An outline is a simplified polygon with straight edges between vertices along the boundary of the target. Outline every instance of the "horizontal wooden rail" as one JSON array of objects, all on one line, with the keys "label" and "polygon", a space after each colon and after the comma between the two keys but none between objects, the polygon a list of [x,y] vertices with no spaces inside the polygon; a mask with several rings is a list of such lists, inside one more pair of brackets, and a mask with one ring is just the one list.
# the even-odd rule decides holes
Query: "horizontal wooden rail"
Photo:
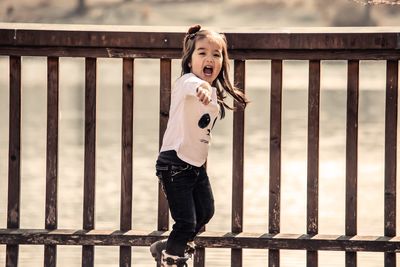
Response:
[{"label": "horizontal wooden rail", "polygon": [[[126,58],[177,59],[181,57],[182,49],[155,49],[109,48],[84,48],[44,47],[30,47],[22,46],[18,47],[10,46],[0,46],[0,56],[36,56],[45,57],[49,56],[54,57],[84,57],[89,56],[97,58]],[[230,49],[229,53],[230,59],[245,60],[272,60],[276,59],[297,60],[400,60],[400,55],[399,50],[395,49],[389,50],[379,50],[375,49],[367,50],[303,50],[289,49],[285,50],[281,49],[273,50],[269,49],[251,50],[236,50]]]},{"label": "horizontal wooden rail", "polygon": [[[400,252],[400,237],[372,236],[363,236],[327,235],[319,234],[315,235],[299,234],[240,233],[222,232],[211,232],[207,231],[200,234],[196,239],[196,244],[200,247],[214,248],[253,249],[283,249],[306,250],[314,251],[318,250],[339,251],[346,251],[355,252],[359,251],[380,252]],[[169,231],[154,231],[150,232],[133,230],[128,231],[112,230],[75,230],[59,229],[55,230],[33,229],[0,229],[0,244],[19,245],[29,244],[30,245],[85,245],[108,246],[147,246],[156,241],[164,238],[169,235]]]},{"label": "horizontal wooden rail", "polygon": [[[182,41],[186,28],[180,27],[156,28],[161,31],[154,31],[154,27],[88,25],[26,24],[0,23],[0,55],[11,56],[35,56],[113,58],[180,58],[182,49]],[[231,58],[239,60],[270,59],[316,60],[324,59],[329,60],[400,60],[400,27],[385,27],[341,28],[317,28],[263,29],[255,31],[250,29],[236,31],[220,29],[216,29],[225,34],[228,40],[228,47]]]},{"label": "horizontal wooden rail", "polygon": [[[154,27],[120,26],[68,25],[46,24],[24,24],[0,23],[0,46],[32,46],[85,47],[108,47],[131,48],[165,48],[172,49],[181,48],[183,37],[187,29],[183,27],[172,27],[164,28],[160,27],[161,31],[154,31]],[[245,29],[245,31],[236,31],[220,29],[213,29],[226,34],[230,49],[240,50],[263,49],[341,49],[400,49],[400,27],[385,27],[345,28],[341,27],[331,28],[317,28],[263,29],[259,30]]]}]

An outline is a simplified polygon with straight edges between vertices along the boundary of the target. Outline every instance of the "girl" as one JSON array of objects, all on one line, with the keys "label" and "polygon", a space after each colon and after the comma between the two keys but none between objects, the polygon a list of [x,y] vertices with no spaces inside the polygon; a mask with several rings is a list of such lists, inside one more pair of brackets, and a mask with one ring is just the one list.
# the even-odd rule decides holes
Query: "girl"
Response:
[{"label": "girl", "polygon": [[161,259],[161,266],[187,266],[186,261],[194,250],[194,238],[199,231],[212,217],[214,213],[214,200],[209,180],[204,166],[207,157],[211,136],[211,131],[218,116],[222,119],[225,114],[225,108],[232,109],[224,101],[227,93],[244,108],[248,102],[244,94],[232,85],[228,77],[229,65],[229,60],[227,52],[227,43],[224,35],[212,31],[202,30],[200,25],[194,25],[188,31],[183,41],[182,75],[175,83],[172,91],[168,125],[164,135],[161,149],[156,164],[156,171],[168,200],[170,211],[175,223],[168,239],[159,241],[151,245],[150,250],[157,261]]}]

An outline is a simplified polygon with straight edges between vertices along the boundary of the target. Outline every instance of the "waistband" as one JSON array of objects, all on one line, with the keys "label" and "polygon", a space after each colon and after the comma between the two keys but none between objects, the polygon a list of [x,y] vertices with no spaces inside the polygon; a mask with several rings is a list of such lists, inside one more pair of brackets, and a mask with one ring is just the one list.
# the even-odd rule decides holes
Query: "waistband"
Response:
[{"label": "waistband", "polygon": [[177,170],[182,171],[186,170],[190,170],[194,169],[197,170],[202,168],[202,166],[200,167],[195,166],[188,164],[181,165],[167,164],[157,163],[155,167],[156,167],[156,170],[160,171]]}]

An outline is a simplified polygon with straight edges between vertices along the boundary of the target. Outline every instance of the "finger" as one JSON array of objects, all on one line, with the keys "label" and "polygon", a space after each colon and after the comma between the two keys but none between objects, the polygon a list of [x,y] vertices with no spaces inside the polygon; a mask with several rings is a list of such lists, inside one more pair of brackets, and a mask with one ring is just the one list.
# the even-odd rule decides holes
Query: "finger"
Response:
[{"label": "finger", "polygon": [[201,98],[201,100],[205,98],[203,97],[207,96],[203,93],[205,92],[199,91],[197,95],[200,100]]},{"label": "finger", "polygon": [[211,98],[207,97],[206,97],[203,102],[203,104],[207,105],[211,102]]}]

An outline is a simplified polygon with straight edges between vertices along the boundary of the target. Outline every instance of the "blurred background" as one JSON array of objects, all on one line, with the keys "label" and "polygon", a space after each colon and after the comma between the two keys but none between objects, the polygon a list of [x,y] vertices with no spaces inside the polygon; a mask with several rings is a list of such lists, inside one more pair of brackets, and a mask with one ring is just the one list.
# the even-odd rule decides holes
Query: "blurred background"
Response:
[{"label": "blurred background", "polygon": [[[153,27],[156,31],[158,26],[188,26],[196,23],[221,29],[265,29],[287,27],[374,26],[400,26],[400,6],[391,1],[378,5],[367,5],[362,1],[335,0],[331,1],[317,0],[146,0],[80,0],[66,1],[44,0],[0,0],[0,22],[23,23],[47,23],[111,25],[140,25]],[[347,77],[347,61],[322,61],[321,75],[319,232],[323,234],[344,234],[346,99]],[[384,120],[386,63],[382,61],[360,61],[360,69],[358,219],[358,231],[360,235],[383,235]],[[306,233],[307,121],[308,61],[285,61],[283,67],[282,162],[282,220],[281,231],[287,233]],[[22,57],[22,103],[21,228],[44,228],[45,187],[47,62],[43,57]],[[84,114],[84,58],[60,58],[59,206],[59,228],[82,229]],[[119,229],[120,192],[122,67],[121,60],[100,58],[98,62],[96,181],[96,229]],[[154,165],[158,150],[159,82],[159,60],[135,59],[134,146],[134,186],[133,229],[152,231],[157,228],[157,180],[154,174]],[[249,232],[268,232],[268,212],[270,61],[246,61],[246,91],[252,102],[246,110],[244,220],[244,231]],[[207,227],[212,231],[230,231],[232,144],[232,113],[228,112],[227,117],[217,123],[213,131],[213,143],[210,150],[208,168],[216,199],[216,214]],[[0,228],[6,228],[8,163],[8,123],[9,75],[8,56],[0,58]],[[20,267],[43,266],[43,246],[20,246]],[[81,247],[58,246],[58,267],[81,266]],[[118,266],[118,247],[96,247],[96,266]],[[206,266],[217,267],[230,266],[229,249],[207,249]],[[288,251],[282,250],[281,266],[306,266],[305,251]],[[267,255],[266,250],[244,250],[244,266],[265,266]],[[344,266],[344,253],[320,251],[319,256],[320,266]],[[358,253],[358,265],[364,267],[383,266],[383,253]],[[133,248],[134,266],[155,266],[147,248]],[[173,80],[180,75],[179,60],[173,60]],[[0,246],[0,266],[5,266],[5,246]]]},{"label": "blurred background", "polygon": [[73,0],[69,1],[45,0],[1,0],[0,5],[0,21],[5,22],[69,23],[80,24],[153,25],[186,25],[196,23],[221,27],[243,27],[330,26],[391,26],[398,25],[400,18],[399,14],[400,8],[396,0],[375,0],[375,5],[366,5],[367,0],[336,0],[332,1],[316,0],[208,0],[204,1],[190,0]]}]

